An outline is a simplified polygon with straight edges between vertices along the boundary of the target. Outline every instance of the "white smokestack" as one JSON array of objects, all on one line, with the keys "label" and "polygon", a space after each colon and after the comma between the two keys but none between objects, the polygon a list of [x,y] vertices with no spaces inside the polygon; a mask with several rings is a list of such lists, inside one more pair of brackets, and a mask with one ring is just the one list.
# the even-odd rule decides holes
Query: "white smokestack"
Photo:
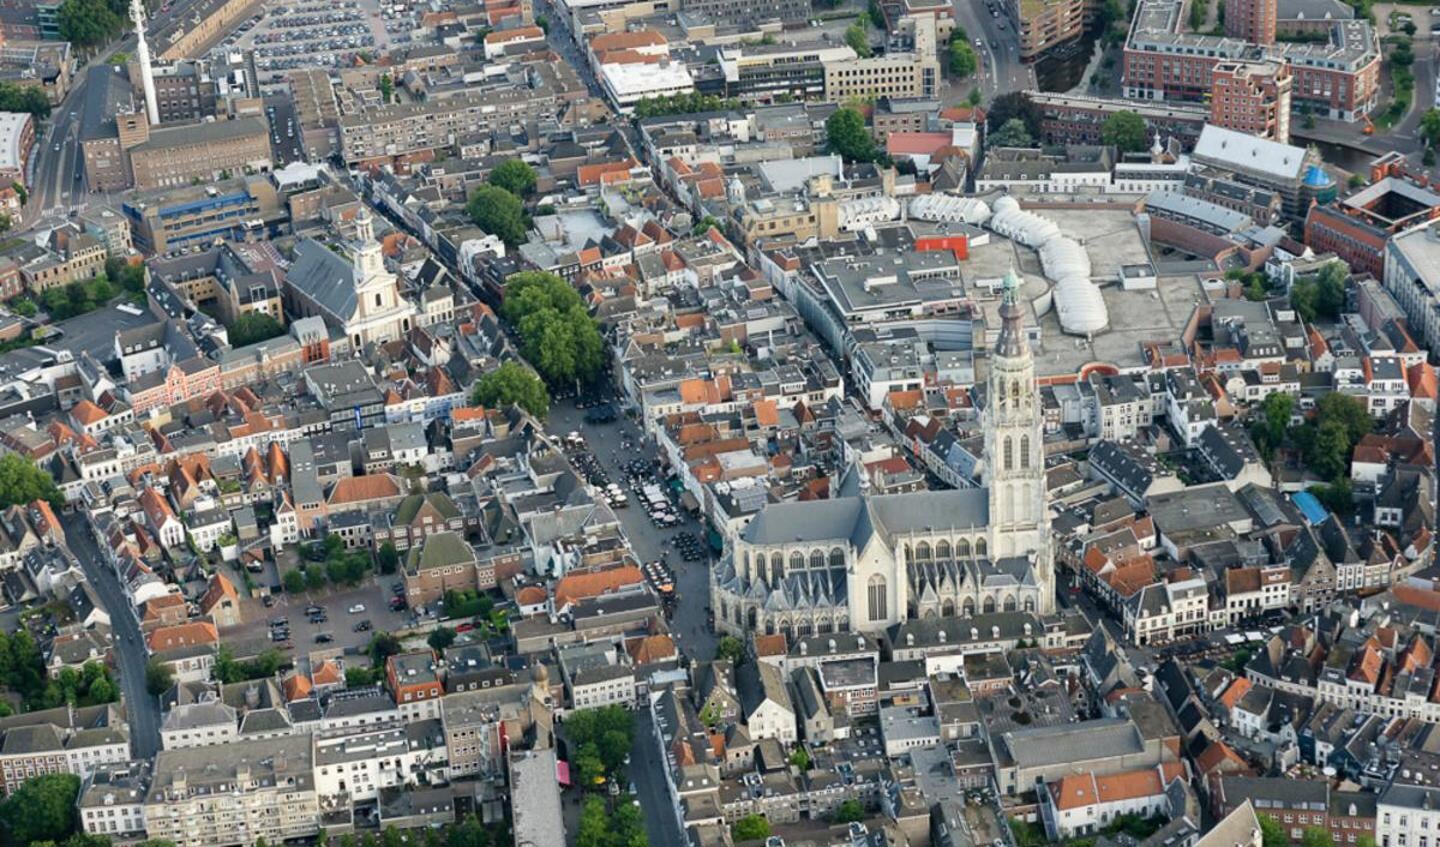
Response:
[{"label": "white smokestack", "polygon": [[142,0],[130,0],[130,13],[137,35],[137,56],[140,67],[147,116],[151,126],[158,126],[160,122],[157,99],[149,51],[145,31],[145,15]]}]

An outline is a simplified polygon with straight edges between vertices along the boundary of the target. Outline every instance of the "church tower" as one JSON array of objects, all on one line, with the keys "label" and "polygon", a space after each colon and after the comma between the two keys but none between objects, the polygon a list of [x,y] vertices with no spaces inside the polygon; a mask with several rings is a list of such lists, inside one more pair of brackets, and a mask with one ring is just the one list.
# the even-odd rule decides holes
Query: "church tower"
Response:
[{"label": "church tower", "polygon": [[991,352],[990,369],[983,420],[986,478],[989,500],[989,548],[992,559],[1033,555],[1034,574],[1041,589],[1040,614],[1050,614],[1054,607],[1054,576],[1045,493],[1042,412],[1035,376],[1034,363],[1022,320],[1023,310],[1019,302],[1019,281],[1012,267],[1002,285],[1001,325],[999,336]]}]

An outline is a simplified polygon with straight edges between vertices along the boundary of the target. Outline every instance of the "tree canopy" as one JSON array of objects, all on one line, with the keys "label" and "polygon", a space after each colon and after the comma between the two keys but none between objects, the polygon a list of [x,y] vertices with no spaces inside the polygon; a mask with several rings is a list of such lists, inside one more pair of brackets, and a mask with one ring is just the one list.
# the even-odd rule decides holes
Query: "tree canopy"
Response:
[{"label": "tree canopy", "polygon": [[1337,321],[1344,307],[1346,283],[1350,275],[1349,267],[1342,261],[1336,260],[1323,265],[1313,278],[1297,280],[1291,287],[1291,305],[1302,318],[1308,322],[1320,317]]},{"label": "tree canopy", "polygon": [[521,200],[509,191],[494,185],[482,185],[475,190],[466,206],[467,214],[474,223],[487,233],[498,237],[510,248],[525,242],[528,223]]},{"label": "tree canopy", "polygon": [[153,696],[159,696],[169,689],[174,683],[174,676],[173,671],[167,663],[152,658],[146,665],[145,679],[146,691]]},{"label": "tree canopy", "polygon": [[501,314],[519,333],[521,340],[521,353],[551,385],[564,385],[577,380],[588,383],[598,375],[604,364],[604,345],[598,327],[575,289],[558,276],[544,272],[522,272],[512,276],[506,285]]},{"label": "tree canopy", "polygon": [[47,774],[27,779],[0,804],[0,823],[4,824],[10,843],[26,845],[41,841],[60,841],[70,836],[76,830],[76,801],[80,787],[80,777],[68,774]]},{"label": "tree canopy", "polygon": [[848,161],[855,162],[873,161],[878,156],[872,136],[865,125],[863,116],[855,108],[843,107],[832,113],[826,120],[826,130],[829,149]]},{"label": "tree canopy", "polygon": [[771,826],[766,818],[757,814],[752,814],[741,818],[732,825],[731,832],[733,839],[738,842],[764,839],[769,837],[771,833]]},{"label": "tree canopy", "polygon": [[975,73],[979,64],[977,55],[971,45],[962,38],[957,38],[950,41],[948,66],[950,72],[954,77],[961,78],[969,76]]},{"label": "tree canopy", "polygon": [[1042,116],[1039,109],[1024,92],[1010,91],[999,95],[992,100],[987,110],[986,124],[988,130],[992,133],[1004,127],[1010,120],[1017,119],[1022,121],[1029,136],[1033,138],[1042,136]]},{"label": "tree canopy", "polygon": [[860,58],[866,58],[871,56],[873,52],[868,40],[868,36],[864,27],[858,22],[848,26],[844,36],[846,44],[851,47]]},{"label": "tree canopy", "polygon": [[1263,843],[1263,847],[1288,847],[1290,842],[1288,835],[1283,826],[1270,815],[1262,813],[1258,815]]},{"label": "tree canopy", "polygon": [[1129,110],[1120,110],[1107,117],[1102,125],[1101,136],[1104,144],[1116,147],[1120,153],[1130,153],[1141,152],[1147,149],[1148,145],[1145,122],[1137,113]]},{"label": "tree canopy", "polygon": [[726,635],[720,638],[717,644],[714,658],[718,660],[728,660],[737,665],[744,660],[744,645],[738,637]]},{"label": "tree canopy", "polygon": [[437,652],[442,652],[456,641],[457,634],[455,630],[441,625],[431,632],[427,638],[427,643],[431,648]]},{"label": "tree canopy", "polygon": [[529,164],[520,159],[509,159],[496,167],[488,177],[489,184],[503,189],[518,197],[525,197],[534,191],[537,181],[536,172]]},{"label": "tree canopy", "polygon": [[739,107],[739,101],[694,91],[667,96],[656,96],[642,99],[635,104],[633,112],[635,117],[641,119],[652,117],[718,111]]},{"label": "tree canopy", "polygon": [[283,326],[273,316],[260,312],[251,312],[239,316],[227,330],[232,347],[242,347],[283,335],[285,331]]},{"label": "tree canopy", "polygon": [[576,847],[647,847],[648,843],[639,809],[625,796],[613,811],[607,811],[605,800],[597,796],[587,797],[581,812],[576,834]]},{"label": "tree canopy", "polygon": [[283,666],[287,664],[284,655],[274,648],[264,650],[254,659],[238,661],[228,647],[222,646],[218,651],[213,671],[214,678],[226,684],[271,677]]},{"label": "tree canopy", "polygon": [[110,0],[64,0],[57,11],[57,24],[61,38],[82,47],[92,47],[105,43],[125,27],[125,4]]},{"label": "tree canopy", "polygon": [[22,86],[11,82],[0,82],[0,111],[27,112],[40,119],[48,118],[52,109],[47,96],[42,87],[29,85]]},{"label": "tree canopy", "polygon": [[834,819],[836,823],[845,823],[858,822],[864,820],[864,810],[859,801],[852,798],[844,801],[837,807],[834,813]]},{"label": "tree canopy", "polygon": [[614,778],[624,766],[632,745],[635,728],[632,713],[618,706],[608,706],[600,708],[583,709],[566,716],[564,734],[575,754],[574,764],[582,771],[581,783],[589,788],[599,784],[594,777]]},{"label": "tree canopy", "polygon": [[991,134],[988,140],[988,147],[1017,147],[1024,148],[1033,146],[1034,141],[1023,120],[1016,118],[1012,118]]},{"label": "tree canopy", "polygon": [[505,362],[498,368],[485,374],[476,382],[471,399],[473,405],[496,408],[517,404],[535,417],[543,420],[547,416],[550,399],[543,381],[527,368],[516,362]]},{"label": "tree canopy", "polygon": [[9,453],[0,458],[0,508],[28,504],[36,500],[45,500],[53,506],[63,505],[63,499],[51,475],[20,455]]}]

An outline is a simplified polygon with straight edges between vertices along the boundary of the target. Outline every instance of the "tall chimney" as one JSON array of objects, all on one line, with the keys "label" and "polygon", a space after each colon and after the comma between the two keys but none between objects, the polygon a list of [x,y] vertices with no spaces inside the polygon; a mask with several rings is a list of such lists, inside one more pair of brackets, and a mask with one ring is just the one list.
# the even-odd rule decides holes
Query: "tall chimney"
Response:
[{"label": "tall chimney", "polygon": [[160,123],[157,99],[148,45],[146,39],[143,0],[130,0],[130,15],[137,34],[137,57],[140,68],[147,116],[151,127],[158,127]]}]

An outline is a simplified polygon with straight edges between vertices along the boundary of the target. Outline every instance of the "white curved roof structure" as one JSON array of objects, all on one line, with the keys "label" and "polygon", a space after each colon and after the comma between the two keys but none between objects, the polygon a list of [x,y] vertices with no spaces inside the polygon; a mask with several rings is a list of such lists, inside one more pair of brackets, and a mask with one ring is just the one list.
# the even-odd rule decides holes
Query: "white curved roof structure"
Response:
[{"label": "white curved roof structure", "polygon": [[918,195],[909,203],[909,216],[926,221],[948,223],[962,223],[983,226],[991,217],[991,209],[984,201],[972,198],[941,194]]},{"label": "white curved roof structure", "polygon": [[898,219],[900,212],[900,203],[892,197],[880,196],[847,201],[838,206],[838,222],[842,230],[849,231],[860,230],[875,223]]},{"label": "white curved roof structure", "polygon": [[1055,223],[1035,213],[1024,211],[1013,197],[1006,195],[996,200],[989,226],[991,230],[1016,242],[1037,250],[1046,277],[1054,283],[1054,304],[1062,329],[1067,333],[1087,336],[1105,329],[1108,324],[1108,309],[1099,288],[1091,282],[1091,264],[1087,253],[1079,243],[1063,234]]}]

